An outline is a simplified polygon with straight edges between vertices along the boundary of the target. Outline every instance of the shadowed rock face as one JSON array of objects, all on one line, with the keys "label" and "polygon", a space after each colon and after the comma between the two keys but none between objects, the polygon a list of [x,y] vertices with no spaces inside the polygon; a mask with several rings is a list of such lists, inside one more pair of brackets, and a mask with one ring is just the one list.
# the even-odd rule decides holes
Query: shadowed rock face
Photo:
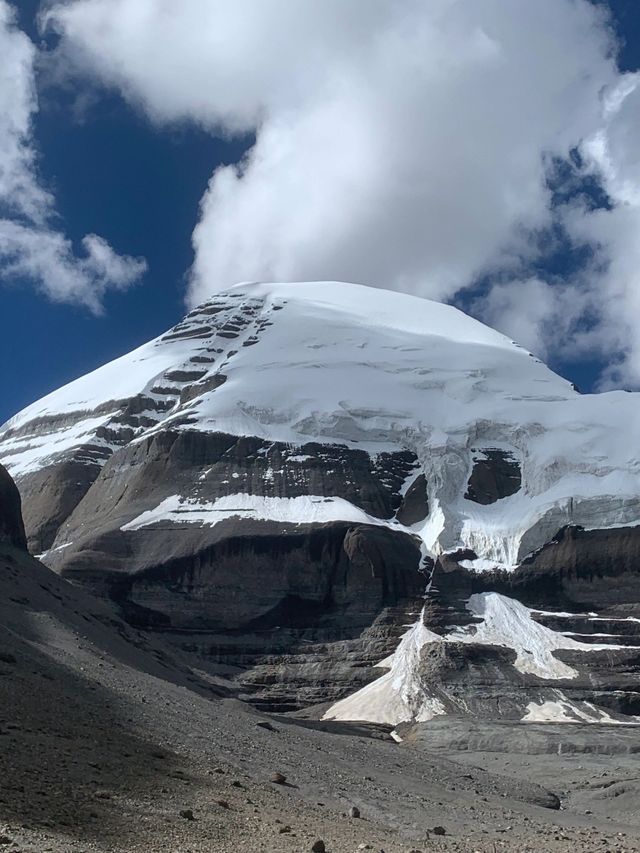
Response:
[{"label": "shadowed rock face", "polygon": [[524,560],[514,580],[524,590],[532,590],[538,600],[568,603],[587,610],[625,605],[640,612],[640,527],[588,530],[573,526],[568,526],[559,531],[552,541]]},{"label": "shadowed rock face", "polygon": [[[61,574],[117,601],[130,623],[167,633],[172,642],[202,657],[202,665],[235,677],[242,695],[266,708],[283,710],[337,698],[375,675],[371,667],[392,652],[408,621],[416,618],[427,578],[419,572],[421,556],[418,540],[391,521],[396,517],[420,518],[426,510],[426,481],[418,476],[418,486],[403,495],[402,487],[415,471],[416,457],[407,451],[369,456],[366,452],[340,445],[310,443],[297,447],[250,437],[182,430],[160,432],[115,452],[60,530],[47,562]],[[317,495],[317,506],[342,498],[363,512],[364,523],[344,521],[285,522],[229,512],[218,521],[213,509],[204,523],[190,521],[189,505],[212,507],[217,499],[233,495],[286,499]],[[147,524],[130,524],[174,494],[187,498],[182,511]]]},{"label": "shadowed rock face", "polygon": [[396,514],[397,520],[402,524],[409,526],[424,520],[429,516],[429,507],[427,487],[427,482],[424,474],[420,474],[411,484],[403,497],[402,504]]},{"label": "shadowed rock face", "polygon": [[474,572],[462,567],[459,561],[476,558],[473,552],[461,551],[444,555],[437,561],[434,577],[434,584],[449,603],[460,602],[477,592],[496,591],[515,598],[530,607],[553,610],[578,611],[609,611],[629,616],[640,615],[640,527],[624,527],[605,530],[589,530],[571,526],[561,529],[549,543],[522,561],[515,571]]},{"label": "shadowed rock face", "polygon": [[[195,653],[212,672],[234,676],[240,696],[268,710],[290,710],[338,698],[375,676],[372,667],[394,650],[405,624],[415,618],[425,580],[417,570],[420,550],[410,537],[376,527],[337,522],[320,526],[302,525],[286,534],[272,522],[254,522],[248,526],[229,519],[215,531],[192,531],[167,525],[159,541],[157,529],[105,534],[92,544],[96,550],[82,552],[67,562],[62,575],[108,596],[119,604],[124,615],[133,625],[162,632],[186,652]],[[128,568],[147,563],[140,571],[110,570],[121,558]]]},{"label": "shadowed rock face", "polygon": [[56,537],[60,526],[70,515],[86,493],[100,472],[100,465],[76,459],[69,459],[39,470],[21,482],[21,491],[23,498],[25,528],[28,532],[28,542],[30,551],[35,554],[39,554],[51,547]]},{"label": "shadowed rock face", "polygon": [[465,498],[480,504],[485,505],[494,503],[498,500],[514,494],[521,488],[521,473],[519,464],[509,452],[498,449],[482,449],[474,459],[472,471],[468,483]]},{"label": "shadowed rock face", "polygon": [[527,702],[535,700],[539,694],[539,680],[519,674],[513,667],[516,656],[513,650],[496,646],[450,642],[445,644],[431,644],[426,646],[421,656],[419,674],[426,684],[434,685],[434,693],[440,700],[449,714],[489,719],[521,719]]},{"label": "shadowed rock face", "polygon": [[0,464],[0,544],[8,544],[18,548],[26,550],[26,539],[21,510],[21,501],[19,492],[12,479],[4,467]]},{"label": "shadowed rock face", "polygon": [[[80,551],[66,562],[61,574],[106,593],[124,606],[135,605],[139,624],[161,625],[176,630],[240,631],[323,626],[327,633],[350,633],[366,626],[382,608],[421,594],[425,580],[418,572],[419,550],[411,538],[379,528],[338,522],[319,526],[301,525],[285,534],[274,522],[254,522],[247,527],[230,518],[211,534],[201,528],[193,534],[177,525],[166,525],[166,548],[153,541],[158,536],[158,530],[132,531],[108,534],[93,542],[93,552]],[[119,555],[126,555],[126,566],[114,569]]]},{"label": "shadowed rock face", "polygon": [[196,555],[197,569],[191,556],[126,581],[113,592],[130,618],[163,615],[167,622],[162,626],[172,641],[187,651],[196,652],[212,667],[235,673],[240,696],[269,710],[290,710],[338,698],[374,677],[373,665],[393,651],[406,623],[416,617],[425,580],[416,570],[419,553],[411,538],[394,534],[385,529],[336,523],[315,528],[308,526],[284,536],[274,524],[255,525],[255,534],[230,535]]}]

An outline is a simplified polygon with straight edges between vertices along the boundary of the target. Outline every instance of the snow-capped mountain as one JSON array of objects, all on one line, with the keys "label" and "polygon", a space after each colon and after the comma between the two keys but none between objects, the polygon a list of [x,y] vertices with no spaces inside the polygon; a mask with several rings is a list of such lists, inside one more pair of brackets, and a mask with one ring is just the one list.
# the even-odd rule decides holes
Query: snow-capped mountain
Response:
[{"label": "snow-capped mountain", "polygon": [[[189,646],[240,679],[246,693],[282,708],[339,698],[373,676],[367,667],[392,654],[405,631],[387,680],[409,697],[390,722],[454,710],[453,692],[424,691],[425,667],[442,682],[442,673],[428,654],[469,656],[467,647],[509,648],[516,656],[495,662],[505,683],[530,645],[595,661],[605,645],[626,661],[637,652],[619,637],[637,630],[639,585],[640,457],[635,440],[640,428],[640,399],[633,393],[583,395],[517,344],[452,307],[409,296],[350,284],[349,283],[241,284],[210,299],[164,335],[34,403],[0,428],[0,457],[21,488],[29,543],[49,565],[118,599],[132,621],[190,634]],[[556,669],[527,669],[527,702],[513,700],[510,712],[536,714],[571,702],[557,685],[579,678],[580,667],[558,661]],[[627,697],[616,709],[640,713],[629,685],[615,684]],[[606,631],[594,631],[593,612],[608,607]],[[373,713],[351,704],[327,712],[336,715]],[[278,654],[287,659],[275,678],[273,668]],[[606,635],[601,644],[584,639],[593,632]],[[421,596],[428,582],[431,590],[424,608]]]},{"label": "snow-capped mountain", "polygon": [[[118,448],[168,430],[228,433],[298,446],[309,441],[364,449],[371,457],[401,449],[413,452],[426,479],[431,511],[419,533],[432,553],[468,546],[486,562],[511,568],[566,523],[603,527],[640,520],[640,459],[635,440],[640,431],[640,406],[636,395],[619,392],[584,396],[515,343],[450,306],[362,286],[326,283],[239,285],[198,308],[168,333],[36,402],[10,420],[1,429],[3,460],[18,482],[63,461],[100,467]],[[513,466],[513,494],[498,505],[467,496],[469,478],[488,455]],[[301,503],[287,511],[292,521],[321,521],[318,509],[308,517]],[[262,507],[267,517],[280,511]],[[337,517],[353,511],[340,506]]]}]

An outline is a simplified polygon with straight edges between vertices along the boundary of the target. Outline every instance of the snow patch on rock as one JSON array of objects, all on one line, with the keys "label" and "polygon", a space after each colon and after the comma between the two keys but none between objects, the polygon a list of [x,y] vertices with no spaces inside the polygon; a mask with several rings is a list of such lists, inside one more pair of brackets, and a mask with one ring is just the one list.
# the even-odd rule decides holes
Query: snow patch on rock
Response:
[{"label": "snow patch on rock", "polygon": [[226,519],[242,517],[296,524],[316,524],[337,521],[344,521],[390,527],[400,530],[405,529],[396,522],[382,520],[368,514],[343,498],[307,495],[289,498],[269,497],[238,493],[221,497],[212,502],[207,502],[175,495],[165,498],[156,508],[142,513],[122,527],[123,531],[135,530],[155,524],[166,522],[212,526]]},{"label": "snow patch on rock", "polygon": [[[456,629],[445,635],[439,635],[429,630],[423,623],[424,610],[419,619],[403,637],[395,653],[378,665],[390,667],[389,672],[350,696],[333,705],[325,714],[325,719],[363,720],[394,725],[411,720],[419,722],[447,712],[439,698],[429,694],[429,685],[424,684],[418,672],[421,650],[426,643],[458,642],[506,647],[516,652],[515,668],[522,673],[531,674],[545,681],[577,678],[578,672],[557,658],[553,653],[560,649],[571,649],[586,652],[625,648],[608,644],[582,643],[537,623],[532,617],[532,610],[513,599],[495,592],[471,595],[466,608],[480,620],[474,625]],[[529,714],[559,714],[563,708],[544,704],[539,711],[529,705]],[[589,721],[606,721],[591,715]],[[527,721],[539,718],[527,715]]]},{"label": "snow patch on rock", "polygon": [[574,723],[581,722],[622,725],[637,725],[640,721],[640,717],[629,717],[625,719],[614,718],[606,711],[588,702],[572,702],[560,691],[556,691],[557,698],[553,700],[548,700],[538,703],[528,703],[527,712],[522,718],[523,722],[530,722]]},{"label": "snow patch on rock", "polygon": [[418,675],[420,652],[425,644],[442,641],[441,637],[428,629],[423,623],[422,614],[403,636],[397,649],[392,655],[379,663],[379,667],[389,667],[389,671],[351,696],[337,702],[324,714],[323,719],[377,722],[394,725],[411,720],[424,721],[445,713],[445,708],[438,698],[428,696]]},{"label": "snow patch on rock", "polygon": [[578,672],[555,657],[553,651],[560,649],[576,649],[595,648],[573,640],[538,623],[532,618],[530,610],[519,602],[501,594],[491,592],[472,595],[467,604],[468,610],[482,620],[478,624],[454,631],[447,636],[445,640],[501,646],[513,649],[517,655],[514,665],[520,672],[535,675],[543,679],[564,679],[577,677]]},{"label": "snow patch on rock", "polygon": [[52,434],[42,434],[35,430],[31,433],[17,437],[10,437],[3,440],[0,435],[2,457],[5,465],[18,482],[21,477],[47,466],[77,448],[90,444],[94,447],[112,450],[114,445],[96,435],[96,430],[108,423],[113,413],[95,417],[86,417],[59,428]]}]

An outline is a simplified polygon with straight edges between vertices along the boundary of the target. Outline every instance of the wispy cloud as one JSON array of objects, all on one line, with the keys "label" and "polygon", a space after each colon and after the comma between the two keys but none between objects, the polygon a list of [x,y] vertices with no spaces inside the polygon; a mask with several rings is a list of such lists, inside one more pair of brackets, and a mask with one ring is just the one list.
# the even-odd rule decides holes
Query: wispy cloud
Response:
[{"label": "wispy cloud", "polygon": [[55,208],[55,199],[39,180],[37,151],[33,137],[32,119],[37,107],[35,80],[36,49],[27,36],[16,27],[14,9],[4,0],[0,0],[0,278],[7,280],[28,280],[53,300],[84,304],[96,313],[101,310],[103,296],[108,289],[120,289],[128,287],[145,271],[146,265],[142,259],[118,255],[103,238],[91,233],[83,238],[81,255],[75,254],[73,245],[60,229]]}]

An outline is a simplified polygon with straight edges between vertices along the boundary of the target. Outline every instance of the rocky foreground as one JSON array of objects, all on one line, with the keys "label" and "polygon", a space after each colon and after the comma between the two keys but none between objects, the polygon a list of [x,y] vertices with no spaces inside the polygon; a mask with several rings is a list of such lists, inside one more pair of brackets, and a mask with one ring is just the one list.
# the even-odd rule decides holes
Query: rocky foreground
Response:
[{"label": "rocky foreground", "polygon": [[401,744],[390,738],[389,727],[315,720],[322,708],[306,712],[306,718],[264,714],[224,695],[221,685],[186,663],[178,651],[122,622],[113,605],[67,583],[26,553],[18,519],[17,494],[6,479],[0,504],[0,839],[6,850],[60,853],[64,851],[163,851],[206,853],[230,851],[385,851],[389,853],[416,851],[631,851],[640,849],[640,816],[638,812],[640,729],[636,726],[499,723],[446,720],[406,727]]}]

